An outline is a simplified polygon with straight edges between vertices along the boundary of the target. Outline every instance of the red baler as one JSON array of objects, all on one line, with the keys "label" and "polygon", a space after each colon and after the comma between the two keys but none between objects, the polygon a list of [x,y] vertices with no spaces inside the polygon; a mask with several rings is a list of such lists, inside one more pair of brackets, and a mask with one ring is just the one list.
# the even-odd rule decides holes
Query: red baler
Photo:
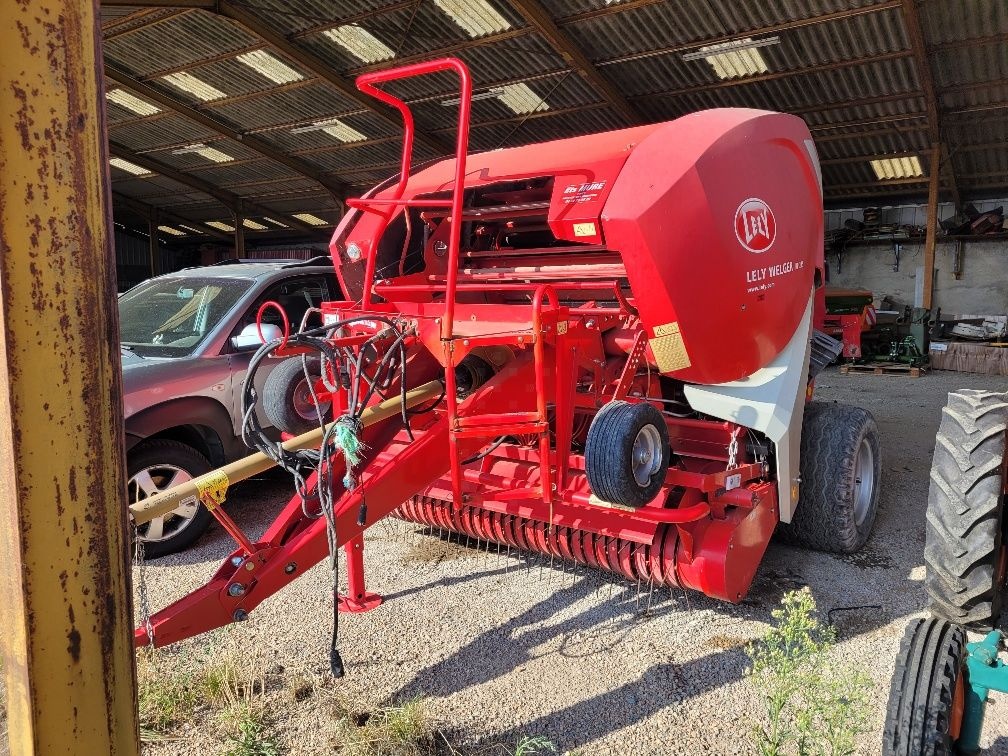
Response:
[{"label": "red baler", "polygon": [[[330,545],[348,547],[350,590],[341,607],[361,610],[376,602],[362,587],[362,531],[390,513],[418,523],[619,573],[634,581],[688,587],[734,603],[744,597],[778,523],[794,538],[821,548],[852,551],[867,539],[877,503],[878,444],[871,415],[853,408],[809,403],[814,373],[834,358],[838,344],[814,330],[822,316],[823,218],[818,160],[808,129],[797,116],[746,109],[709,110],[664,123],[468,155],[470,81],[463,63],[448,59],[361,76],[357,86],[402,112],[406,133],[401,174],[354,201],[333,235],[331,253],[347,300],[323,305],[324,327],[299,340],[297,332],[263,350],[296,356],[321,339],[322,360],[304,362],[316,397],[348,435],[341,444],[324,446],[315,470],[258,543],[244,540],[208,585],[151,617],[150,627],[159,646],[234,621],[324,557]],[[409,107],[378,84],[438,72],[455,72],[461,83],[457,155],[414,170],[411,162],[413,123]],[[374,424],[361,423],[363,409],[433,380],[444,383],[439,397]],[[345,446],[361,440],[360,461]],[[151,640],[141,627],[137,644]]]}]

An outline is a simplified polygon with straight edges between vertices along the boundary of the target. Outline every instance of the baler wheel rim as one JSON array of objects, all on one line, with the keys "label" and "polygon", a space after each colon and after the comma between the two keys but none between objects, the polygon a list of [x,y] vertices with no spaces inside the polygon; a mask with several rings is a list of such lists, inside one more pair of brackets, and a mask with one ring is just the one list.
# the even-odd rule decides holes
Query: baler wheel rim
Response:
[{"label": "baler wheel rim", "polygon": [[625,506],[638,507],[654,500],[663,486],[671,455],[667,427],[663,415],[653,406],[646,402],[611,401],[603,406],[591,421],[585,446],[585,470],[592,493],[601,500]]},{"label": "baler wheel rim", "polygon": [[781,523],[777,532],[785,539],[806,547],[834,553],[854,553],[866,543],[872,532],[880,502],[881,454],[877,423],[871,413],[863,408],[836,403],[812,402],[805,407],[801,432],[800,463],[801,484],[798,504],[789,523]]},{"label": "baler wheel rim", "polygon": [[871,510],[872,506],[872,500],[875,488],[874,453],[868,439],[864,437],[860,443],[855,464],[855,520],[858,526],[862,526]]},{"label": "baler wheel rim", "polygon": [[661,467],[663,452],[661,446],[661,439],[656,427],[652,425],[645,425],[638,433],[633,443],[633,475],[638,485],[644,488],[650,483],[651,479]]}]

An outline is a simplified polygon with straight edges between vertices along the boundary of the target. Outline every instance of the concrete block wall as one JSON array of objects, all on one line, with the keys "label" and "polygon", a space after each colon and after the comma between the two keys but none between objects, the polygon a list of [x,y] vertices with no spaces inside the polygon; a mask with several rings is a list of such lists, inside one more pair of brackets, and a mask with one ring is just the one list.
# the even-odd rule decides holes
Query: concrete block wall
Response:
[{"label": "concrete block wall", "polygon": [[[940,241],[936,249],[933,305],[942,309],[944,315],[971,314],[1008,314],[1008,240],[964,241],[962,276],[958,281],[953,274],[955,242]],[[901,247],[899,270],[894,270],[893,242],[885,242],[854,245],[845,250],[838,270],[837,255],[827,250],[828,281],[831,286],[872,290],[877,303],[886,294],[903,303],[913,305],[918,284],[917,277],[923,266],[923,241],[900,241]]]}]

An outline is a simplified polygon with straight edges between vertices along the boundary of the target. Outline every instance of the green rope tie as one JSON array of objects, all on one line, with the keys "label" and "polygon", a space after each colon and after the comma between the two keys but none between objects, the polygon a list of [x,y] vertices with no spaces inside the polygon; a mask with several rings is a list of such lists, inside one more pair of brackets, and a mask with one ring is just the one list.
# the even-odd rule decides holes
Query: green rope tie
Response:
[{"label": "green rope tie", "polygon": [[365,446],[359,437],[362,427],[357,420],[348,415],[344,415],[336,421],[334,444],[343,453],[346,464],[346,473],[343,479],[343,484],[347,490],[352,490],[356,485],[356,479],[352,471],[361,461]]}]

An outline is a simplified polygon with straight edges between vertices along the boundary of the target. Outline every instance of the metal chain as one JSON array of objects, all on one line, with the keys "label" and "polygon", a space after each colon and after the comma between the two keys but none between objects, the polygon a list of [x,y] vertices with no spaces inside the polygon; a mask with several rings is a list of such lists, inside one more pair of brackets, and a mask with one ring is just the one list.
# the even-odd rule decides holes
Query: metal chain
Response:
[{"label": "metal chain", "polygon": [[150,648],[154,648],[154,633],[151,618],[150,598],[146,581],[145,549],[144,542],[138,533],[138,527],[135,523],[133,527],[134,547],[134,566],[137,567],[140,620],[146,630]]},{"label": "metal chain", "polygon": [[730,470],[736,467],[736,458],[738,450],[738,437],[741,430],[741,426],[736,426],[732,433],[730,442],[728,448],[728,456],[727,469]]}]

